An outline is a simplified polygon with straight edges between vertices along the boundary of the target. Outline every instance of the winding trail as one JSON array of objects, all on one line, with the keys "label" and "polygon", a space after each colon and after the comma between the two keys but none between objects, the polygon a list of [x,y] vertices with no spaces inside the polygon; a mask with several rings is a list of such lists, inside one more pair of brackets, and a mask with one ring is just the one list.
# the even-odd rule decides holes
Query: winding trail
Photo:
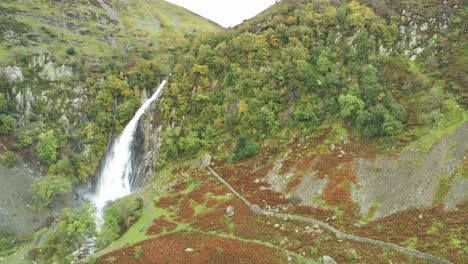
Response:
[{"label": "winding trail", "polygon": [[[406,255],[430,261],[434,263],[441,264],[451,264],[453,263],[448,261],[426,253],[413,249],[406,248],[398,245],[381,241],[368,238],[345,233],[325,223],[312,218],[309,218],[296,215],[284,214],[274,212],[266,210],[261,210],[261,214],[277,218],[282,219],[288,218],[289,219],[306,223],[315,224],[335,234],[339,238],[341,238],[380,247],[386,249],[397,251]],[[245,204],[252,209],[258,205],[253,205],[244,197],[240,194],[213,169],[209,166],[206,167],[210,172],[217,180],[223,184],[237,197]],[[251,211],[257,211],[257,209]]]}]

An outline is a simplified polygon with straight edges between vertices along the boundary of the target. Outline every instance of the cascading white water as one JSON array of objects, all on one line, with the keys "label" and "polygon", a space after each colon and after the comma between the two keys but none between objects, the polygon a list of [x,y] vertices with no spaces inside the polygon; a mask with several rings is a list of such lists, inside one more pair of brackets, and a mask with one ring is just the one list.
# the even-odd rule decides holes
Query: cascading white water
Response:
[{"label": "cascading white water", "polygon": [[106,157],[98,178],[98,182],[95,194],[92,198],[97,210],[97,217],[98,221],[102,220],[103,210],[107,202],[112,201],[130,194],[131,192],[132,162],[132,145],[137,127],[138,121],[146,109],[153,101],[157,99],[160,93],[164,87],[167,81],[165,79],[157,89],[155,93],[143,104],[132,119],[127,125],[123,131],[114,141]]}]

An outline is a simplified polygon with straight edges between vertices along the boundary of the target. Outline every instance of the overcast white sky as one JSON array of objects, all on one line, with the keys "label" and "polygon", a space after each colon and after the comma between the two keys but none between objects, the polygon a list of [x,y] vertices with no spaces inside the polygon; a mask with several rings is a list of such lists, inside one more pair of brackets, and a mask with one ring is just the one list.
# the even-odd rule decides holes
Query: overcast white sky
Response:
[{"label": "overcast white sky", "polygon": [[276,2],[276,0],[165,0],[167,1],[176,4],[192,11],[193,12],[205,17],[219,24],[224,27],[230,27],[241,23],[245,19],[251,18]]}]

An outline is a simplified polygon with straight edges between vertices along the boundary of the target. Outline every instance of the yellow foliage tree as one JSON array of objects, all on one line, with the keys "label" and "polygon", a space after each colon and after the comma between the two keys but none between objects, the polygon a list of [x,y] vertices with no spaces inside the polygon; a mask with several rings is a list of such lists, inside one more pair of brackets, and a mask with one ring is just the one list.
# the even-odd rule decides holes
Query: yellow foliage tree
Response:
[{"label": "yellow foliage tree", "polygon": [[359,28],[366,27],[370,25],[372,21],[376,19],[376,17],[372,10],[365,6],[364,6],[353,0],[352,2],[347,5],[347,6],[352,12],[347,18],[347,24],[353,27]]}]

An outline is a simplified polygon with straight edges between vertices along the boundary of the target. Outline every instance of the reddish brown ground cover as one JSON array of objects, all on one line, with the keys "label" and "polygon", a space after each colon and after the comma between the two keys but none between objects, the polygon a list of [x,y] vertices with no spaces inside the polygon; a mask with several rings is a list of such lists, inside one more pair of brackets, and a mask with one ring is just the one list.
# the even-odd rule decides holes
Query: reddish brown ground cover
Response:
[{"label": "reddish brown ground cover", "polygon": [[[424,252],[433,254],[451,261],[455,263],[468,263],[468,257],[466,250],[468,238],[468,201],[458,206],[457,210],[444,211],[437,207],[430,209],[412,209],[397,213],[381,219],[372,222],[362,227],[350,227],[355,234],[407,246],[409,238],[417,238],[415,248]],[[457,242],[461,244],[456,246]]]},{"label": "reddish brown ground cover", "polygon": [[[32,152],[33,148],[30,147],[17,149],[16,150],[14,146],[19,142],[15,136],[2,134],[0,132],[0,155],[7,151],[12,151],[19,155],[20,155],[23,160],[29,160],[33,161],[36,159],[35,158]],[[31,162],[31,164],[34,164],[34,162]]]},{"label": "reddish brown ground cover", "polygon": [[[134,259],[135,246],[115,252],[100,258],[98,263],[107,263],[113,257],[117,259],[114,263],[239,263],[243,261],[253,263],[286,263],[287,251],[293,251],[306,257],[317,258],[323,255],[330,255],[340,263],[428,263],[391,251],[384,251],[380,248],[364,244],[341,240],[330,233],[299,222],[254,215],[241,201],[234,196],[227,197],[228,189],[208,174],[206,170],[187,171],[187,168],[178,168],[173,173],[190,173],[189,179],[176,185],[170,193],[156,201],[155,205],[171,212],[171,221],[179,223],[188,223],[195,232],[163,235],[138,244],[142,248],[143,252],[138,260]],[[427,210],[411,210],[393,215],[361,227],[354,226],[359,218],[351,199],[350,190],[352,184],[357,184],[357,179],[353,173],[352,160],[357,157],[369,158],[375,156],[376,151],[369,142],[351,140],[348,144],[337,145],[335,152],[319,155],[310,151],[317,140],[306,143],[290,143],[291,153],[282,165],[283,172],[294,171],[295,175],[289,184],[288,189],[293,188],[299,184],[305,172],[311,167],[318,172],[318,176],[328,181],[323,194],[324,200],[344,212],[344,216],[333,219],[334,211],[290,204],[282,193],[260,189],[271,187],[264,179],[273,166],[273,161],[276,154],[273,150],[267,149],[255,159],[229,164],[222,160],[212,160],[212,167],[240,193],[246,197],[250,202],[263,208],[288,206],[286,212],[314,218],[330,224],[342,230],[359,235],[408,246],[406,241],[412,237],[418,236],[416,249],[448,259],[457,263],[468,263],[463,251],[466,246],[467,236],[451,237],[448,233],[466,234],[468,226],[465,218],[468,214],[467,203],[454,212],[445,212],[438,208]],[[222,235],[232,235],[247,240],[263,241],[277,247],[275,248],[207,234],[205,232],[215,232]],[[159,234],[166,225],[175,224],[165,219],[157,219],[147,232]],[[232,206],[236,209],[233,216],[229,217],[225,214],[227,206]],[[194,182],[198,182],[192,191],[186,192]],[[184,252],[187,247],[193,248],[194,252]],[[449,243],[461,243],[457,249]],[[428,231],[439,225],[437,232]]]},{"label": "reddish brown ground cover", "polygon": [[270,206],[287,205],[288,201],[283,195],[267,188],[272,187],[269,183],[261,181],[256,181],[257,179],[264,178],[271,169],[273,165],[268,161],[267,157],[261,157],[255,162],[250,162],[249,160],[243,161],[233,165],[219,160],[213,160],[212,167],[226,180],[230,183],[230,185],[245,197],[253,204],[257,204],[261,207]]},{"label": "reddish brown ground cover", "polygon": [[161,217],[153,221],[153,225],[147,229],[146,234],[147,235],[155,235],[160,233],[164,231],[169,232],[173,230],[177,227],[177,224],[167,220],[164,216]]},{"label": "reddish brown ground cover", "polygon": [[[170,263],[189,263],[193,264],[224,263],[263,263],[267,264],[282,263],[288,262],[280,250],[262,245],[240,241],[234,239],[197,233],[179,233],[175,234],[171,234],[144,241],[128,248],[107,254],[99,258],[97,264],[120,263],[132,264],[135,263],[157,264]],[[141,247],[141,254],[137,259],[134,255],[137,247]],[[187,247],[194,250],[191,252],[186,252]]]}]

